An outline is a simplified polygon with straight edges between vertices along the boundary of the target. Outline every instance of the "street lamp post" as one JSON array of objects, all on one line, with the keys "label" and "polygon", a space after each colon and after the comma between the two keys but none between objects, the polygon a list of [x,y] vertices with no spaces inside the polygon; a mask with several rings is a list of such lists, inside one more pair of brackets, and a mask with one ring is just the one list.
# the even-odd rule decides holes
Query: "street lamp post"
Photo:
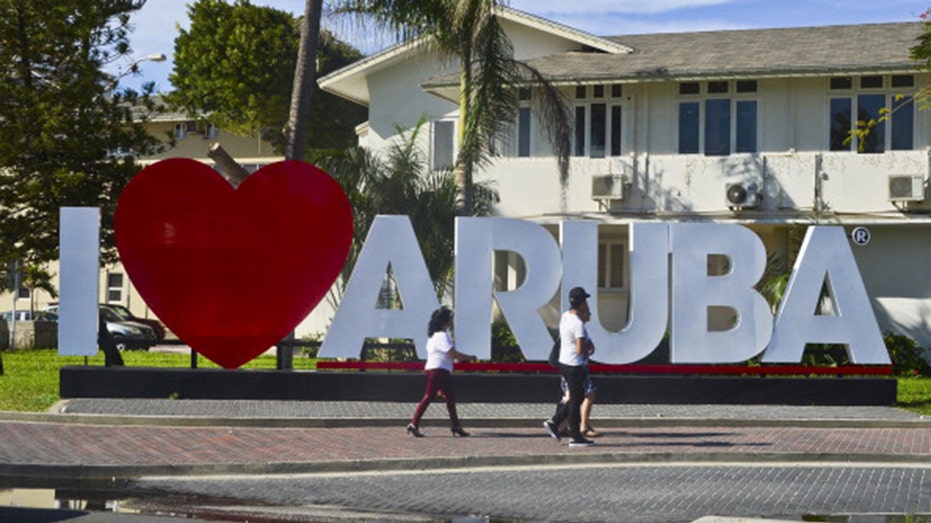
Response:
[{"label": "street lamp post", "polygon": [[135,60],[128,66],[126,70],[116,75],[105,88],[103,92],[108,92],[116,87],[121,79],[138,71],[138,65],[144,62],[150,61],[153,62],[164,62],[167,58],[164,53],[153,53]]}]

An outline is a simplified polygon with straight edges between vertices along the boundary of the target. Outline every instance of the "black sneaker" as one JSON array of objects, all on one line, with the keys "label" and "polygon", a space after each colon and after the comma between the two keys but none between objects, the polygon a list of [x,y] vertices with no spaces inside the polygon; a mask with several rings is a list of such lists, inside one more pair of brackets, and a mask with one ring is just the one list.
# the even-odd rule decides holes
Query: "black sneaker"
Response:
[{"label": "black sneaker", "polygon": [[543,425],[549,435],[558,442],[561,438],[558,432],[555,424],[550,420],[543,421]]},{"label": "black sneaker", "polygon": [[578,437],[572,438],[569,444],[569,447],[589,447],[595,445],[594,441],[585,438],[580,436]]}]

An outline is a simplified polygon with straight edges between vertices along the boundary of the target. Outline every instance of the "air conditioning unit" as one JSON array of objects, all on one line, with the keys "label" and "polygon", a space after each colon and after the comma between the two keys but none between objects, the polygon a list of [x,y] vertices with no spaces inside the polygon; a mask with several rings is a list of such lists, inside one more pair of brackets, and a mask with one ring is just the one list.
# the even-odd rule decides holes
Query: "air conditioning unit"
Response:
[{"label": "air conditioning unit", "polygon": [[726,184],[726,194],[727,206],[732,209],[739,208],[756,208],[759,204],[760,196],[758,193],[758,185],[754,182],[748,183],[743,182],[739,183]]},{"label": "air conditioning unit", "polygon": [[914,174],[897,174],[888,176],[888,182],[889,200],[894,202],[899,201],[917,201],[924,200],[924,180],[922,175]]},{"label": "air conditioning unit", "polygon": [[624,177],[619,174],[601,174],[592,176],[592,198],[598,200],[621,200],[624,196]]}]

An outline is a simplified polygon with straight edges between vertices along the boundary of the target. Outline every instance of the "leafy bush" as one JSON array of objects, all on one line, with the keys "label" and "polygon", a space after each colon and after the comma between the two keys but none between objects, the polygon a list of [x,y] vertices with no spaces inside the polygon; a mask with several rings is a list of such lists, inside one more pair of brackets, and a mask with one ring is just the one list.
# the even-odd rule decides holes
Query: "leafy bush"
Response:
[{"label": "leafy bush", "polygon": [[806,344],[803,354],[802,363],[807,366],[826,367],[834,367],[851,364],[846,350],[843,345],[827,344]]},{"label": "leafy bush", "polygon": [[499,321],[492,324],[492,362],[518,363],[526,361],[521,351],[517,341],[507,323],[503,321]]},{"label": "leafy bush", "polygon": [[323,333],[319,332],[307,334],[301,337],[300,341],[306,343],[314,343],[317,345],[303,345],[300,350],[302,356],[310,358],[316,358],[323,338]]},{"label": "leafy bush", "polygon": [[924,349],[918,345],[915,340],[907,336],[890,332],[884,333],[884,341],[892,361],[894,373],[899,376],[916,376],[918,375],[927,376],[931,375],[931,369],[928,362],[923,356]]},{"label": "leafy bush", "polygon": [[415,347],[412,339],[388,339],[387,342],[381,339],[375,338],[366,338],[361,355],[362,361],[375,362],[410,362],[419,360]]}]

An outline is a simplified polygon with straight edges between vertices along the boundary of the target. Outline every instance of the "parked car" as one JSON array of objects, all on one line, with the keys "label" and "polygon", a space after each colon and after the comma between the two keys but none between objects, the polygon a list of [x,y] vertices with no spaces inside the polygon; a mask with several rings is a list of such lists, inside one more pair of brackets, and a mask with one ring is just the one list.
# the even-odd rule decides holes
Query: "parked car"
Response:
[{"label": "parked car", "polygon": [[[21,322],[24,321],[57,321],[57,315],[50,316],[44,311],[16,310],[16,320]],[[0,314],[0,320],[7,321],[13,321],[13,311],[6,311],[1,313]]]},{"label": "parked car", "polygon": [[150,326],[133,321],[127,321],[110,307],[101,305],[100,312],[106,324],[108,332],[112,335],[115,340],[117,347],[120,351],[138,349],[143,350],[147,350],[158,341],[155,332]]},{"label": "parked car", "polygon": [[162,323],[159,320],[147,318],[141,318],[134,315],[126,306],[115,304],[103,304],[100,306],[110,308],[119,315],[125,321],[130,321],[146,325],[152,328],[155,333],[157,340],[163,340],[166,335],[166,329]]},{"label": "parked car", "polygon": [[[99,305],[99,312],[106,324],[107,330],[115,340],[117,347],[120,351],[127,350],[147,350],[158,342],[154,329],[147,325],[140,323],[126,320],[110,307],[105,305]],[[50,321],[57,321],[59,313],[59,308],[56,304],[47,308],[42,314]]]}]

